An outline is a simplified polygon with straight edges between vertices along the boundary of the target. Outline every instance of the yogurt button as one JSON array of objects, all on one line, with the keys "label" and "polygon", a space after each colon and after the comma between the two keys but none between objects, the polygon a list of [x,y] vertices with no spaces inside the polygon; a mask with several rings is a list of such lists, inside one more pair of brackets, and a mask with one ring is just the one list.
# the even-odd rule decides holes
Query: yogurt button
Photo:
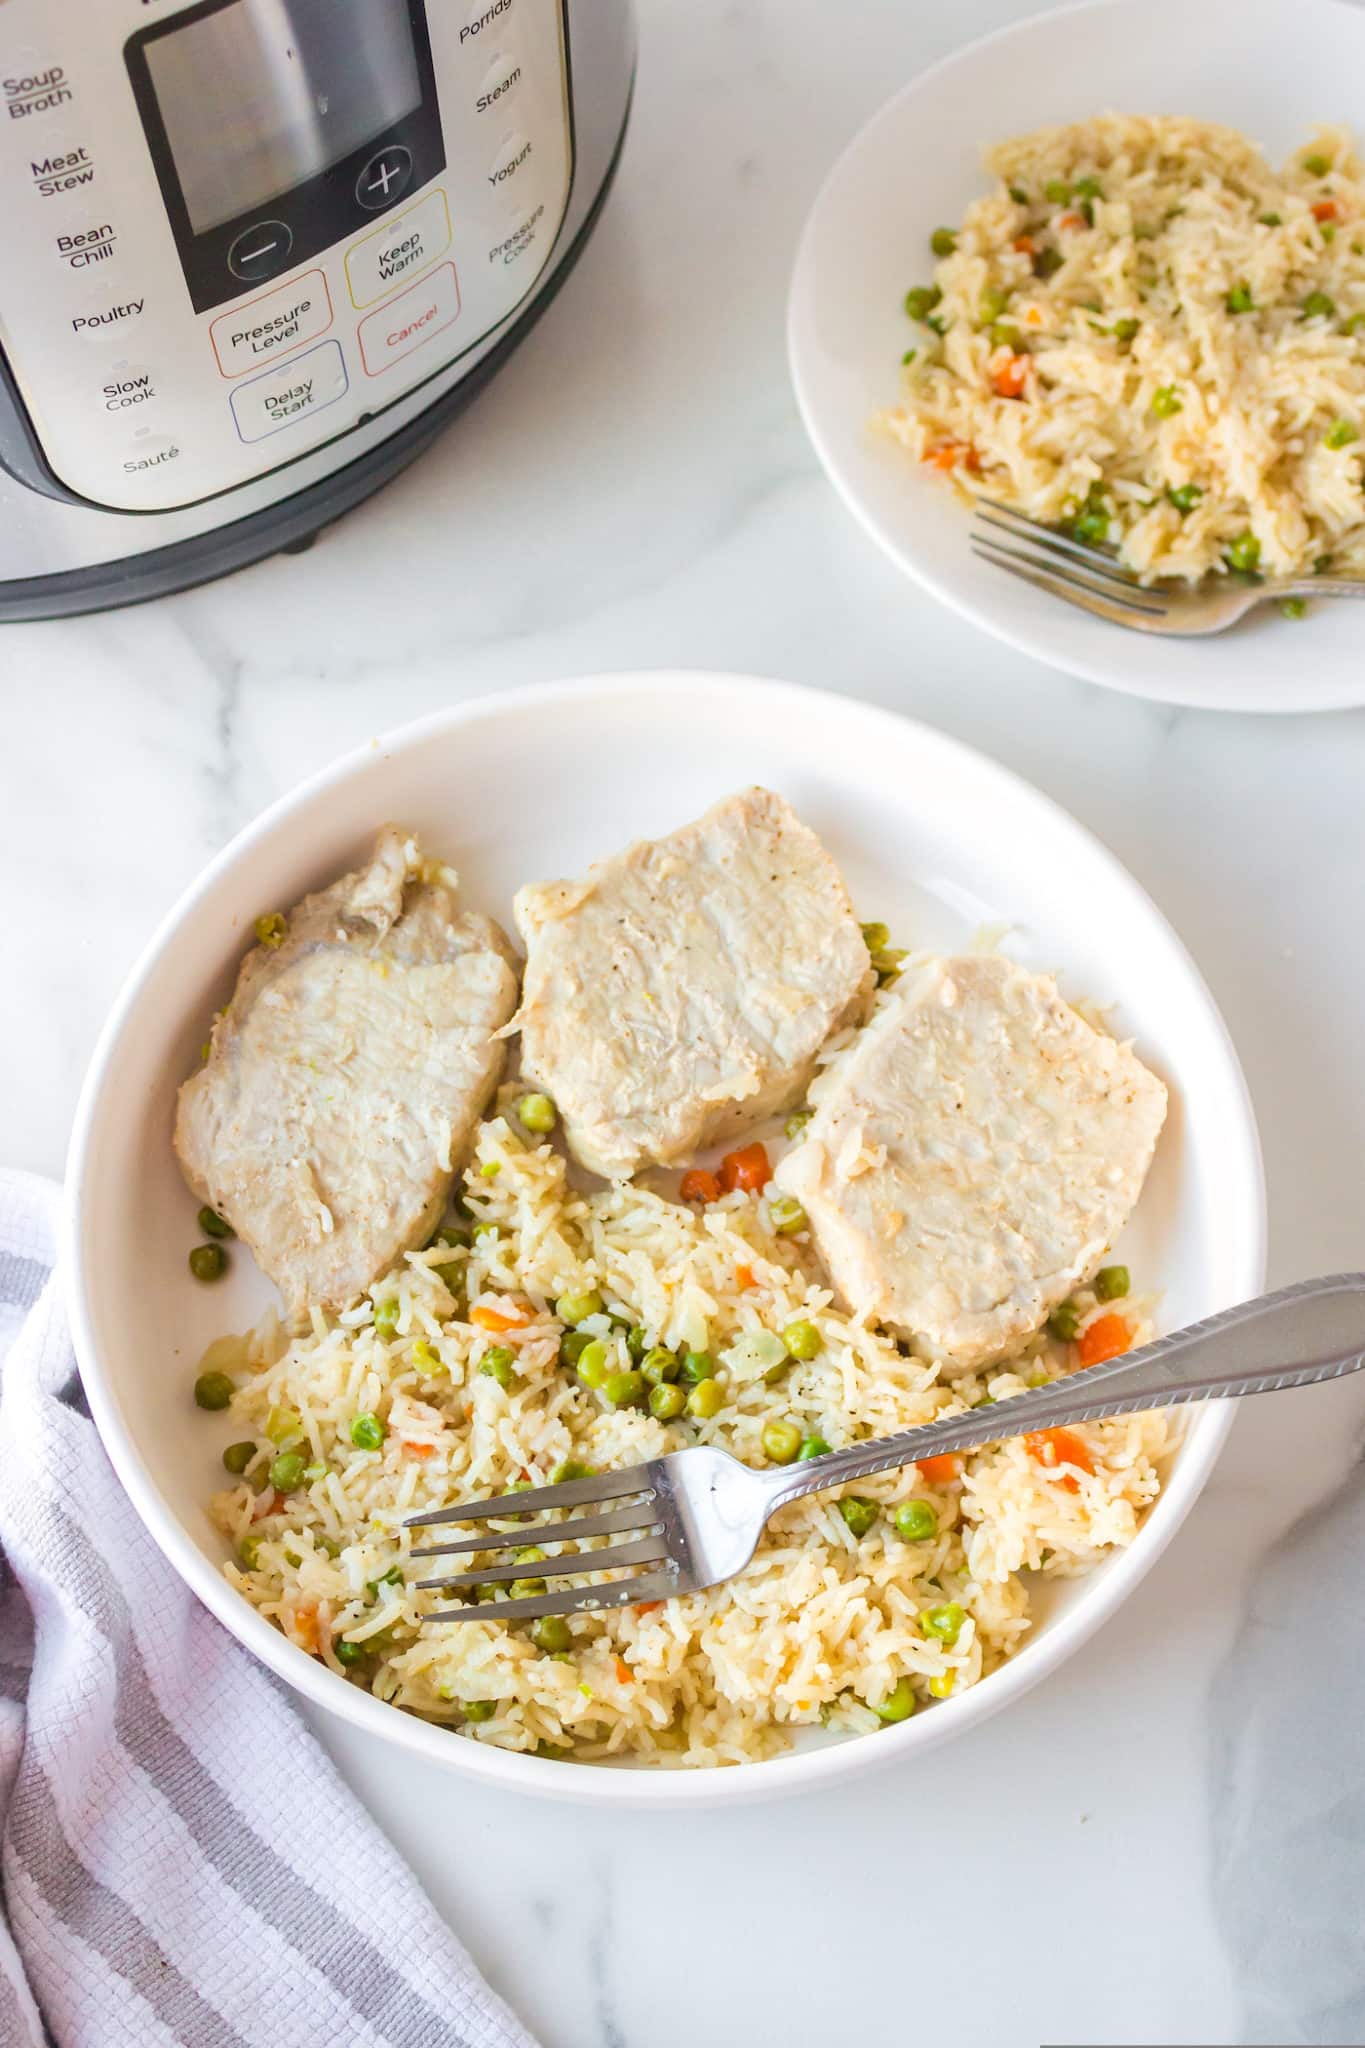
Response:
[{"label": "yogurt button", "polygon": [[534,182],[535,149],[531,140],[518,132],[505,139],[486,174],[489,187],[508,205],[519,208],[524,202],[526,187]]}]

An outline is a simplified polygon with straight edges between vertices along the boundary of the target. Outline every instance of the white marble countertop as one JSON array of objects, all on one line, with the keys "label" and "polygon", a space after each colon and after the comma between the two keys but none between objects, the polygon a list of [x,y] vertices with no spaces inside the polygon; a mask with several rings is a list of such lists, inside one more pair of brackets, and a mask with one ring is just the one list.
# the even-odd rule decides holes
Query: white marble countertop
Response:
[{"label": "white marble countertop", "polygon": [[[59,1174],[79,1078],[103,1012],[154,922],[207,857],[274,795],[362,737],[443,703],[530,678],[648,665],[750,668],[850,692],[928,719],[1014,767],[1068,806],[1131,866],[1191,946],[1230,1022],[1261,1116],[1271,1195],[1273,1282],[1360,1263],[1365,1120],[1358,1045],[1365,1004],[1365,716],[1257,722],[1154,708],[1062,678],[1002,649],[901,581],[844,514],[804,442],[783,367],[784,289],[798,225],[831,157],[893,85],[958,42],[1030,10],[1033,0],[959,0],[955,8],[807,0],[645,0],[639,94],[619,184],[581,266],[539,328],[480,400],[415,468],[299,558],[278,560],[182,598],[92,621],[8,628],[0,639],[7,741],[0,886],[9,938],[0,1020],[7,1161]],[[850,2038],[978,2045],[1365,2040],[1365,1967],[1358,1939],[1363,1739],[1346,1688],[1359,1682],[1362,1380],[1247,1407],[1201,1504],[1132,1603],[1059,1676],[958,1746],[801,1804],[653,1819],[531,1804],[421,1772],[329,1721],[318,1731],[497,1985],[552,2048],[666,2048],[774,2040],[800,2048]]]}]

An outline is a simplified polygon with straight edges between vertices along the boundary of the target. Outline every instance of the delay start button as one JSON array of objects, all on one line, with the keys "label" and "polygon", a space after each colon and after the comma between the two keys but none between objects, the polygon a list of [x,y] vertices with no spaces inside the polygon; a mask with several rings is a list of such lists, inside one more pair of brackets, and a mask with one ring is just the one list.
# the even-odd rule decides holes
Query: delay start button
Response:
[{"label": "delay start button", "polygon": [[341,349],[335,339],[324,343],[235,388],[229,401],[238,433],[243,442],[254,442],[309,419],[312,415],[339,400],[349,387]]},{"label": "delay start button", "polygon": [[376,376],[408,355],[453,323],[460,311],[460,297],[454,264],[444,263],[421,284],[413,285],[359,323],[358,334],[366,374]]}]

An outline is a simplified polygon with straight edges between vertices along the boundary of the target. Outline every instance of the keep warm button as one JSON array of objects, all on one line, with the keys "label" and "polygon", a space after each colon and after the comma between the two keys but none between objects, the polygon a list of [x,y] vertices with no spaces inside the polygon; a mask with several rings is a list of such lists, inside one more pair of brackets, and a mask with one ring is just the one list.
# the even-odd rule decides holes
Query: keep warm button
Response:
[{"label": "keep warm button", "polygon": [[371,377],[379,374],[453,323],[460,311],[460,297],[454,265],[447,263],[440,266],[428,280],[405,291],[359,323],[358,334],[365,370]]},{"label": "keep warm button", "polygon": [[340,399],[349,387],[340,345],[330,340],[236,387],[231,394],[231,407],[239,435],[244,442],[254,442],[300,422]]}]

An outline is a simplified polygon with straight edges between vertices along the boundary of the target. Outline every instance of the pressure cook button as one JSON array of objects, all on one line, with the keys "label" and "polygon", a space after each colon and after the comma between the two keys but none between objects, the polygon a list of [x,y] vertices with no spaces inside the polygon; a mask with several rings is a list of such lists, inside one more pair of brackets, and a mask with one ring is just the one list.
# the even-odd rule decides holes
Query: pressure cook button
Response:
[{"label": "pressure cook button", "polygon": [[292,248],[293,233],[284,221],[271,219],[254,224],[237,236],[228,251],[227,264],[234,275],[245,282],[256,283],[276,273],[284,267]]},{"label": "pressure cook button", "polygon": [[382,149],[373,156],[361,172],[355,187],[357,200],[367,210],[376,211],[388,206],[406,190],[412,175],[412,154],[402,145],[393,144]]}]

